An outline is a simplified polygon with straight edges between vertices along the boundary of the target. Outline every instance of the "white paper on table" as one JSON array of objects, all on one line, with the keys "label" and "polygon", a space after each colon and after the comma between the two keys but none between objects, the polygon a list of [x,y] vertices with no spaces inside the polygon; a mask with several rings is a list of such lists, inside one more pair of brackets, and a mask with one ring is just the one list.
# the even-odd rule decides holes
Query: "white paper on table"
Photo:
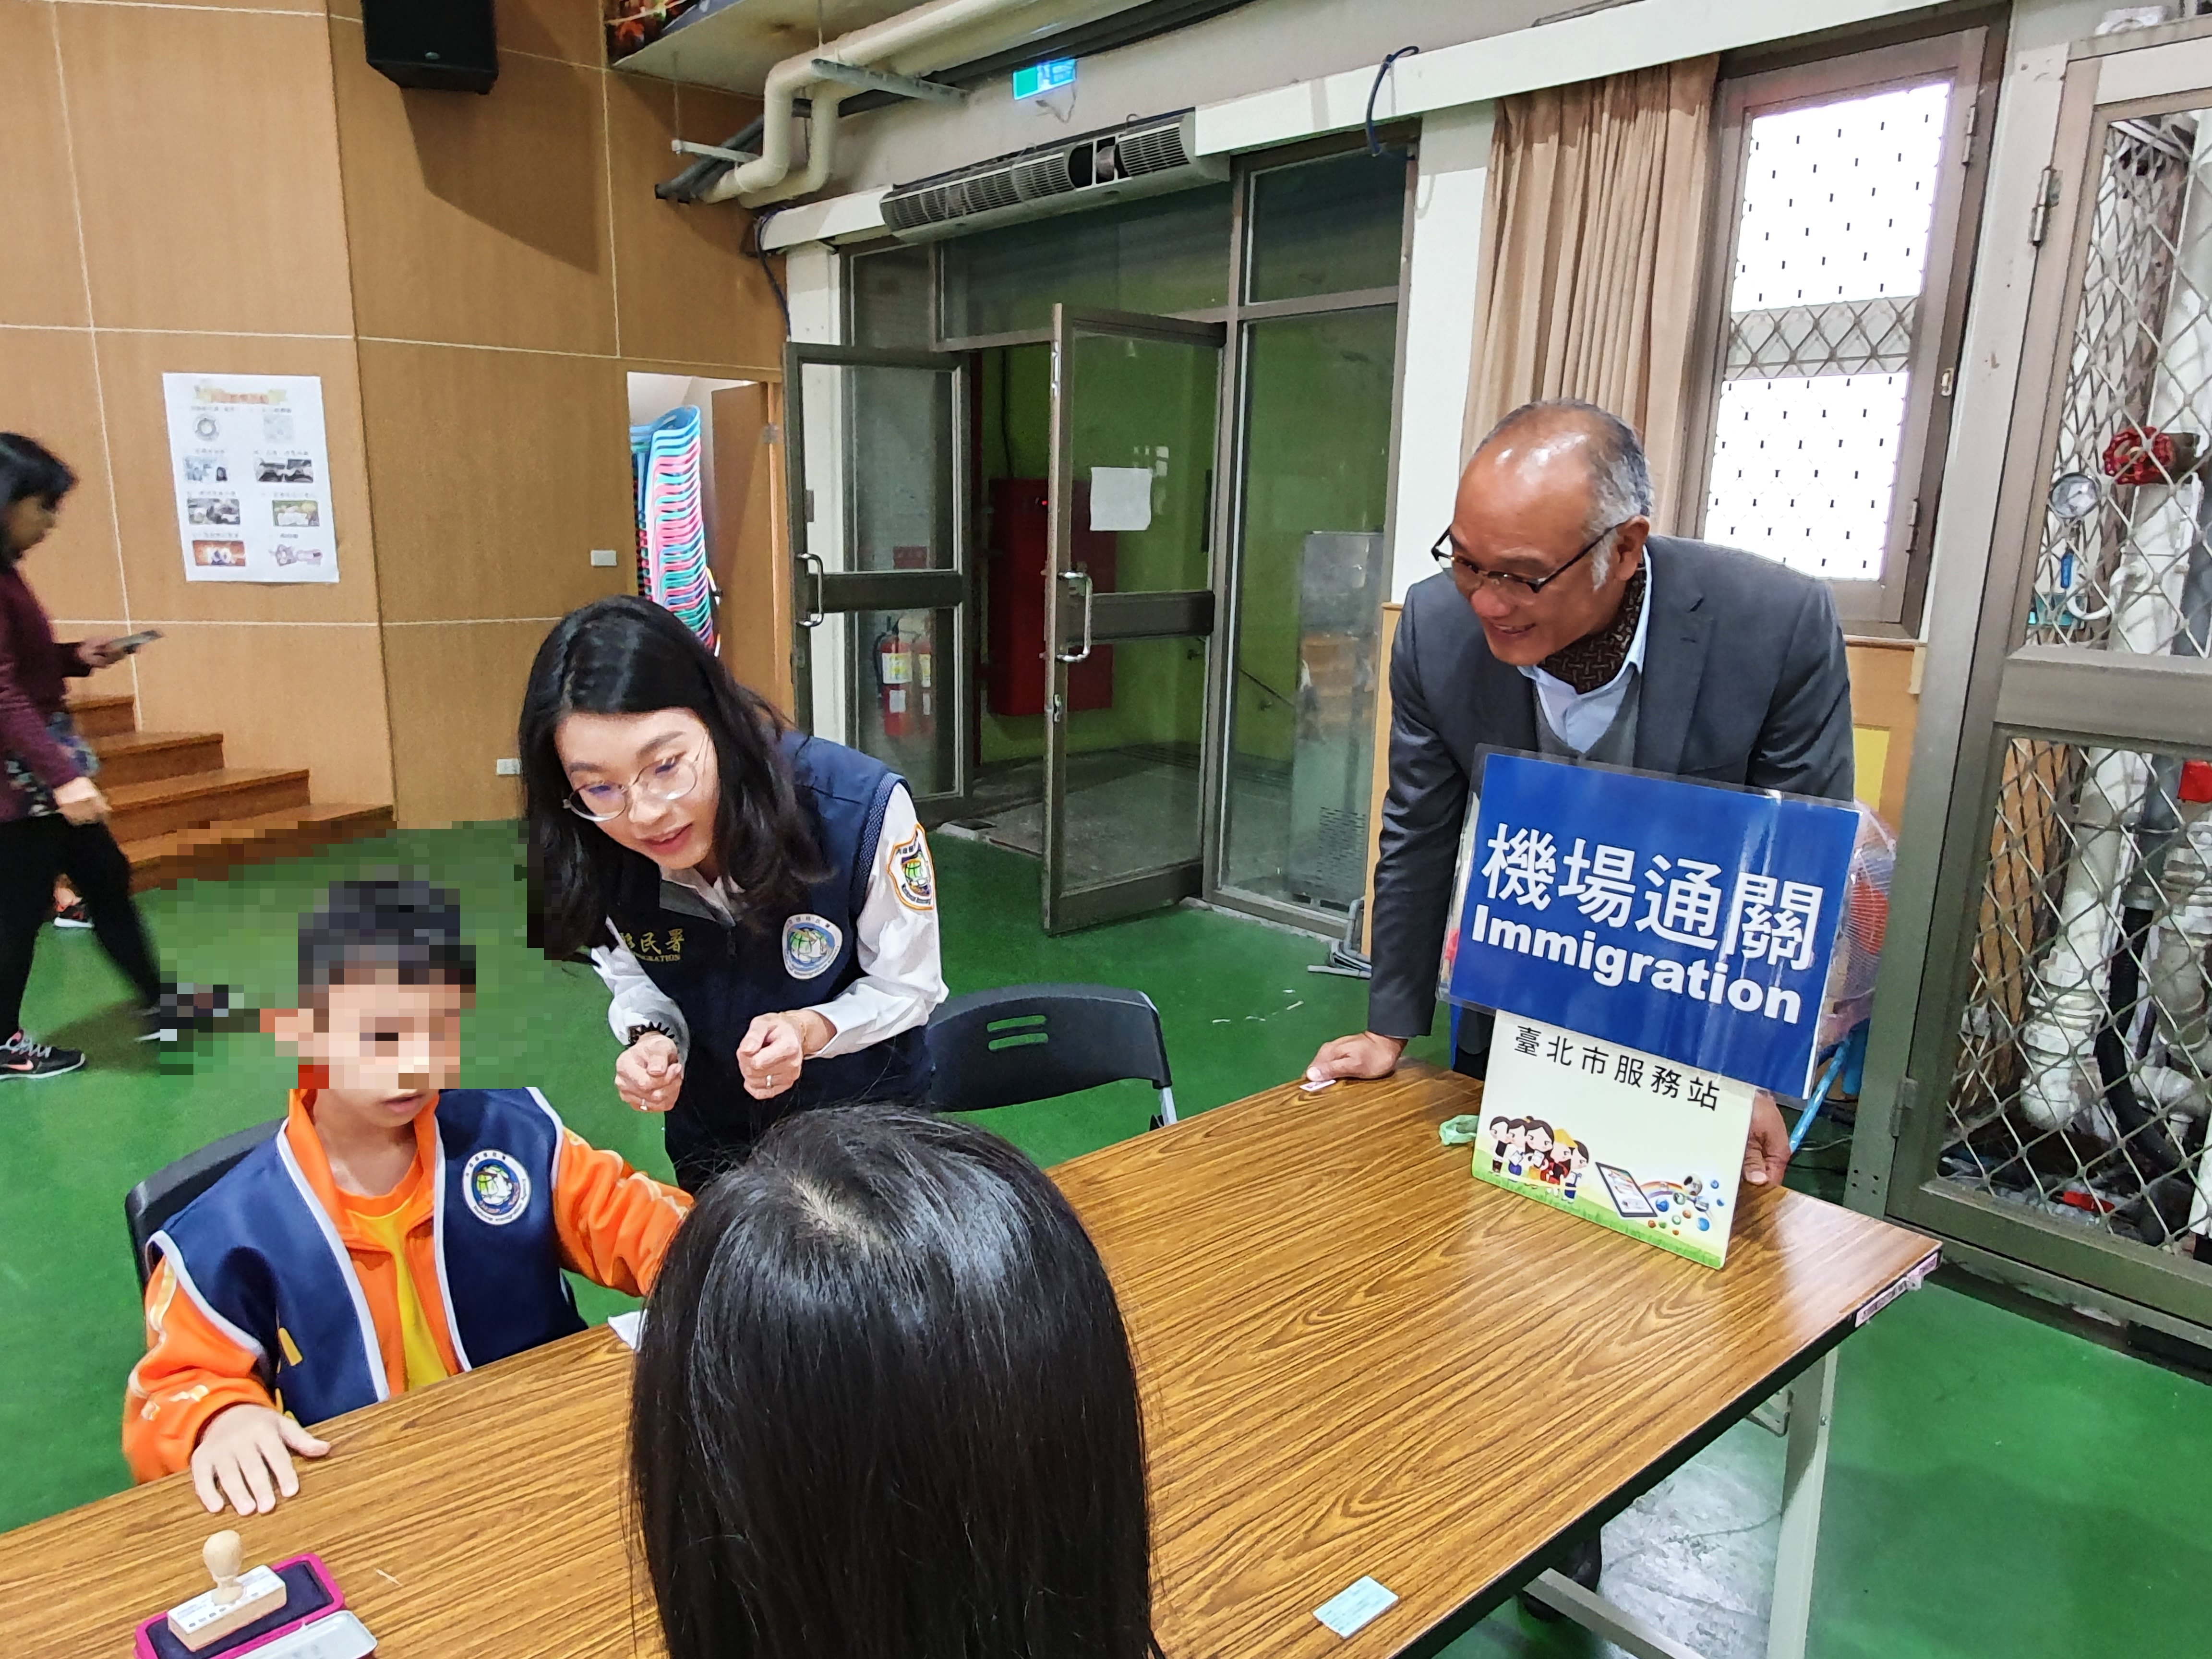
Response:
[{"label": "white paper on table", "polygon": [[607,1328],[633,1351],[637,1349],[641,1340],[645,1311],[641,1309],[616,1313],[606,1321]]},{"label": "white paper on table", "polygon": [[1094,467],[1091,471],[1090,529],[1098,532],[1142,532],[1149,528],[1152,514],[1152,489],[1155,474],[1150,467]]}]

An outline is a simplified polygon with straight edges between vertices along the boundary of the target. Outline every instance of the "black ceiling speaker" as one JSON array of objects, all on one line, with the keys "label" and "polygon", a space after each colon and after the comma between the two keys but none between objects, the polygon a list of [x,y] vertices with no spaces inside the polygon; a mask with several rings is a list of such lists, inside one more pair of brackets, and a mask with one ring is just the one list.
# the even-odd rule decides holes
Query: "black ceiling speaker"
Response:
[{"label": "black ceiling speaker", "polygon": [[370,66],[404,88],[489,93],[498,74],[493,0],[361,0],[367,59]]}]

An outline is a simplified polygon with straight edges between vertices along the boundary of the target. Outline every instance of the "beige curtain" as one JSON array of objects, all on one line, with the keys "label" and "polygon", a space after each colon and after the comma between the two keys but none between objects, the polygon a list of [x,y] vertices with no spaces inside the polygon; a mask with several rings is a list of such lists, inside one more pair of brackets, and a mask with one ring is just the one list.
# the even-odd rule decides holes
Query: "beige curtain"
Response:
[{"label": "beige curtain", "polygon": [[1711,108],[1717,60],[1711,56],[1516,96],[1500,102],[1488,177],[1484,247],[1476,303],[1475,351],[1463,434],[1468,451],[1506,411],[1530,399],[1572,396],[1595,402],[1626,419],[1642,435],[1650,460],[1656,529],[1674,529],[1690,396],[1689,362],[1701,289],[1712,143]]}]

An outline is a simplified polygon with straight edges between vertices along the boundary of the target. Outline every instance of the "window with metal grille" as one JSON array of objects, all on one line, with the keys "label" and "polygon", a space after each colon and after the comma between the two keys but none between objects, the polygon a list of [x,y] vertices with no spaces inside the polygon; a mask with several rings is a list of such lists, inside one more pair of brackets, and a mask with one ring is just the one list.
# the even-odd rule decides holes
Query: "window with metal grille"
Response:
[{"label": "window with metal grille", "polygon": [[1964,166],[1979,87],[1979,30],[1817,63],[1729,77],[1722,86],[1719,204],[1704,337],[1709,343],[1705,420],[1685,498],[1704,538],[1763,554],[1833,584],[1846,626],[1866,633],[1915,632],[1956,341],[1959,228],[1970,196]]}]

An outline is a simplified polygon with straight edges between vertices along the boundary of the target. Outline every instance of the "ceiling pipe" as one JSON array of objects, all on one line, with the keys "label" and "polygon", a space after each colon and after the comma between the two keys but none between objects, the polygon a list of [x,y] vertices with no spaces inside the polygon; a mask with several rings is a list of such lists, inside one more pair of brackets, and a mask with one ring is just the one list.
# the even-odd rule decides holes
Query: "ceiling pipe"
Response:
[{"label": "ceiling pipe", "polygon": [[[819,190],[827,184],[835,156],[837,105],[856,90],[822,80],[813,64],[818,57],[861,67],[923,72],[927,65],[892,61],[1015,13],[1025,13],[1022,32],[1036,31],[1063,12],[1097,12],[1098,7],[1060,0],[934,0],[929,3],[841,36],[829,44],[783,59],[769,72],[763,90],[762,149],[759,159],[734,168],[702,191],[696,199],[706,204],[737,198],[748,207],[763,206]],[[808,155],[804,169],[793,173],[793,103],[814,88],[809,122]]]}]

